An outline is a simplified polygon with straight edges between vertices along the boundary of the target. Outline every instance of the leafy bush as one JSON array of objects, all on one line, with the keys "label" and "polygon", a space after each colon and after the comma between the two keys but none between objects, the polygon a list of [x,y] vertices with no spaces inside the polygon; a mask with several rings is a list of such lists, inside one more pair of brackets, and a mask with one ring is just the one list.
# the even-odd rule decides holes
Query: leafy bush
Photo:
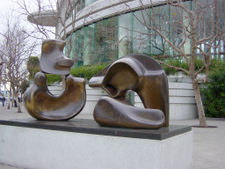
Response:
[{"label": "leafy bush", "polygon": [[46,73],[47,79],[47,83],[49,84],[53,84],[55,82],[61,82],[62,80],[62,79],[61,75],[47,74]]},{"label": "leafy bush", "polygon": [[[163,61],[169,65],[178,67],[182,68],[186,70],[189,70],[188,64],[182,60],[178,58],[175,59],[173,58],[169,59],[166,59]],[[212,70],[216,68],[217,66],[222,64],[222,61],[221,60],[213,59],[211,61],[211,65],[209,66],[210,70]],[[174,74],[178,71],[177,70],[172,68],[170,68],[167,66],[162,64],[162,66],[165,71],[167,75]],[[195,70],[199,70],[203,65],[203,60],[201,59],[195,59]],[[204,74],[204,71],[203,72]]]},{"label": "leafy bush", "polygon": [[75,68],[72,69],[71,72],[72,75],[78,77],[82,77],[88,80],[93,76],[95,75],[105,68],[106,68],[108,64],[103,64],[101,65],[92,65],[82,66]]},{"label": "leafy bush", "polygon": [[[70,73],[72,73],[70,74],[76,77],[82,77],[88,80],[93,76],[100,72],[102,70],[107,67],[107,64],[103,64],[101,65],[92,65],[82,66],[74,68],[72,68]],[[60,75],[47,74],[47,78],[48,84],[51,84],[55,82],[59,82],[63,80],[62,79]]]},{"label": "leafy bush", "polygon": [[39,58],[35,56],[31,56],[31,58],[30,56],[27,62],[27,67],[29,74],[29,79],[32,79],[33,80],[36,73],[40,71],[39,62]]},{"label": "leafy bush", "polygon": [[[180,59],[168,59],[164,61],[166,62],[164,63],[167,63],[169,65],[178,67],[183,68],[187,70],[188,70],[188,64]],[[163,65],[162,66],[168,76],[170,74],[174,74],[178,71],[175,69],[171,68],[167,67],[169,66]]]},{"label": "leafy bush", "polygon": [[27,80],[23,80],[21,83],[20,88],[22,95],[24,93],[29,86],[29,81]]},{"label": "leafy bush", "polygon": [[225,118],[225,63],[218,63],[217,61],[217,64],[213,66],[212,70],[209,75],[209,83],[205,84],[205,86],[202,90],[204,107],[205,108],[206,116],[211,117],[221,117]]}]

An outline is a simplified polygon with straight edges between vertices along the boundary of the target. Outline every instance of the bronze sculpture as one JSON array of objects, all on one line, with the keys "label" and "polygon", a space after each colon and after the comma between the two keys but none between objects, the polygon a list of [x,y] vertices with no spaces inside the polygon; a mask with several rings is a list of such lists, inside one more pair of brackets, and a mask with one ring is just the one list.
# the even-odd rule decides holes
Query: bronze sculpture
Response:
[{"label": "bronze sculpture", "polygon": [[[94,110],[94,117],[97,122],[101,125],[106,126],[116,127],[139,128],[159,128],[163,126],[168,127],[169,125],[169,106],[168,87],[168,83],[166,75],[164,71],[158,63],[154,60],[149,57],[144,55],[137,54],[135,55],[129,55],[121,58],[116,61],[104,70],[94,77],[89,81],[89,87],[102,87],[109,94],[111,98],[105,97],[99,100]],[[143,103],[145,109],[135,107],[130,104],[126,99],[126,94],[128,90],[132,90],[136,92],[139,96]]]},{"label": "bronze sculpture", "polygon": [[42,44],[42,50],[40,62],[40,68],[43,72],[51,74],[63,75],[67,75],[70,74],[70,68],[73,66],[74,62],[74,61],[66,57],[63,53],[63,49],[66,43],[64,41],[58,40],[44,40]]},{"label": "bronze sculpture", "polygon": [[[141,128],[159,128],[164,126],[169,127],[169,110],[168,87],[167,77],[164,71],[156,61],[145,55],[136,54],[123,57],[114,62],[98,74],[90,79],[89,84],[92,87],[101,87],[106,90],[110,97],[104,97],[99,100],[94,109],[94,118],[100,125],[114,127]],[[86,100],[85,80],[82,78],[76,78],[69,75],[71,66],[74,64],[74,61],[68,58],[63,55],[63,49],[65,45],[65,41],[55,40],[48,40],[43,42],[42,47],[42,52],[40,64],[41,71],[36,74],[34,79],[34,83],[24,94],[24,103],[30,115],[39,120],[67,120],[72,118],[81,112],[85,104]],[[54,96],[48,91],[47,84],[46,73],[65,75],[66,86],[64,92],[59,96]],[[139,108],[132,105],[126,98],[126,93],[130,90],[136,91],[142,101],[145,108]]]},{"label": "bronze sculpture", "polygon": [[[76,78],[69,75],[71,66],[74,64],[74,61],[68,58],[63,55],[63,49],[65,45],[65,41],[55,40],[48,40],[43,42],[42,47],[42,52],[40,64],[41,72],[36,73],[34,80],[34,84],[29,88],[27,90],[24,94],[24,104],[30,115],[39,120],[67,120],[72,118],[80,113],[84,106],[86,102],[86,98],[85,81],[83,78]],[[66,86],[64,92],[59,96],[53,96],[49,91],[47,87],[47,82],[46,78],[45,73],[57,74],[62,75],[66,75]]]}]

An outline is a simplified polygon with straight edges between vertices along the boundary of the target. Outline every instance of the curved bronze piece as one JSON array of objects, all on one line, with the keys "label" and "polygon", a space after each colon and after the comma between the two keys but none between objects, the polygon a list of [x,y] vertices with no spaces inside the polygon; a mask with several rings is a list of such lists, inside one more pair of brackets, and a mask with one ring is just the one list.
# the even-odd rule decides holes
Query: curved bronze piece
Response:
[{"label": "curved bronze piece", "polygon": [[[154,60],[149,57],[144,55],[137,54],[135,55],[130,55],[123,57],[119,59],[113,63],[107,68],[94,77],[88,82],[91,87],[101,86],[112,98],[117,99],[114,101],[104,98],[98,102],[95,108],[94,113],[95,120],[101,125],[110,126],[115,126],[135,128],[158,128],[164,126],[169,126],[169,107],[168,84],[167,78],[165,73],[161,66]],[[132,90],[136,92],[139,96],[142,101],[144,106],[147,109],[141,109],[133,106],[132,108],[126,104],[124,104],[125,100],[125,96],[128,90]],[[105,108],[104,103],[109,107],[113,107],[112,110]],[[114,108],[117,103],[119,106],[118,108]],[[158,113],[158,116],[155,115]]]},{"label": "curved bronze piece", "polygon": [[[37,72],[34,79],[34,83],[24,94],[24,104],[30,115],[39,120],[67,120],[72,118],[78,114],[83,108],[86,102],[86,98],[85,81],[83,78],[76,78],[69,75],[71,66],[74,64],[74,61],[64,56],[63,49],[65,45],[65,41],[55,40],[47,40],[42,43],[42,53],[40,63],[40,67],[43,72]],[[61,95],[57,97],[52,95],[49,91],[47,87],[47,82],[46,77],[44,73],[49,73],[54,74],[63,75],[67,75],[65,81],[66,86],[64,91]]]},{"label": "curved bronze piece", "polygon": [[161,111],[157,109],[146,109],[135,107],[129,104],[125,104],[124,102],[119,101],[119,100],[108,97],[102,97],[98,102],[94,110],[94,118],[100,125],[107,126],[119,127],[134,128],[161,128],[165,121],[165,117],[162,111]]},{"label": "curved bronze piece", "polygon": [[68,75],[70,72],[70,68],[73,66],[74,62],[74,61],[66,57],[63,53],[63,49],[65,45],[65,42],[60,40],[44,40],[42,44],[42,50],[40,64],[40,70],[46,73],[61,75]]},{"label": "curved bronze piece", "polygon": [[70,75],[66,77],[66,86],[64,91],[61,95],[57,97],[52,95],[49,91],[47,87],[46,77],[44,73],[40,72],[38,72],[35,76],[34,80],[34,84],[24,93],[24,103],[30,115],[39,120],[66,120],[70,119],[79,114],[79,113],[83,108],[85,104],[86,100],[85,81],[83,78],[77,78],[70,76]]}]

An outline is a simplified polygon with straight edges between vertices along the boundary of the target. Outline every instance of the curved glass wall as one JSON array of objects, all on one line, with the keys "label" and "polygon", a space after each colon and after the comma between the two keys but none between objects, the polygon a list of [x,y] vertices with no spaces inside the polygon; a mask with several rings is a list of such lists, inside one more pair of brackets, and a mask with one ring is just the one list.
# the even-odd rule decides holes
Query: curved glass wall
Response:
[{"label": "curved glass wall", "polygon": [[96,1],[98,0],[85,0],[85,6],[87,6],[95,2]]},{"label": "curved glass wall", "polygon": [[115,43],[118,42],[118,30],[117,21],[118,17],[113,17],[91,25],[83,27],[83,28],[76,31],[73,35],[68,37],[67,39],[66,54],[73,58],[76,62],[75,66],[83,65],[98,64],[105,62],[111,62],[117,59],[118,53],[118,45]]},{"label": "curved glass wall", "polygon": [[[82,28],[67,37],[66,53],[75,60],[75,66],[83,65],[98,64],[106,62],[112,62],[122,56],[132,53],[140,53],[149,55],[172,56],[180,55],[173,48],[172,49],[162,36],[167,37],[169,41],[170,41],[177,46],[183,42],[185,38],[182,26],[190,24],[182,10],[171,6],[163,5],[151,8],[132,12],[106,19],[100,21]],[[191,53],[191,41],[186,40],[184,47],[184,50],[187,55]],[[224,41],[221,42],[217,49],[210,49],[214,52],[225,52],[224,45]],[[161,35],[156,31],[150,30],[151,25],[156,25],[161,33]],[[192,8],[192,4],[190,0],[184,3],[187,8]],[[154,14],[154,20],[150,17]],[[220,22],[224,25],[224,20]],[[179,23],[183,23],[183,25],[179,25]],[[94,2],[90,0],[89,3]],[[199,34],[203,34],[200,31]],[[222,8],[220,8],[221,12]],[[209,26],[208,30],[210,30]]]},{"label": "curved glass wall", "polygon": [[66,9],[66,19],[67,19],[73,15],[71,14],[76,15],[77,11],[78,12],[89,5],[95,2],[96,1],[98,0],[74,0],[74,1],[69,3],[69,7],[67,11]]}]

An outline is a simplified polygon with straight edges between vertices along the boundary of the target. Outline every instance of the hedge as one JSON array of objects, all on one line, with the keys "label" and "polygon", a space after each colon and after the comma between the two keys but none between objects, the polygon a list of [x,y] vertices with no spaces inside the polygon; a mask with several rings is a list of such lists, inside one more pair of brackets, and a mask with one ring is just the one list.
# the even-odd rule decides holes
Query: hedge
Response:
[{"label": "hedge", "polygon": [[214,64],[213,70],[210,72],[209,77],[209,82],[206,84],[205,84],[203,89],[201,90],[203,98],[203,102],[205,110],[206,116],[209,117],[225,118],[225,63],[218,63],[216,67]]},{"label": "hedge", "polygon": [[[93,76],[95,75],[108,66],[108,64],[104,64],[100,65],[92,65],[82,66],[74,68],[72,68],[70,73],[72,73],[70,74],[76,77],[82,77],[88,80]],[[55,82],[59,82],[63,80],[62,79],[60,75],[47,74],[47,78],[48,84],[51,84]]]},{"label": "hedge", "polygon": [[[107,64],[95,65],[90,65],[82,66],[74,68],[71,69],[71,74],[76,77],[82,77],[88,80],[93,76],[100,72],[102,70],[110,64],[105,63]],[[188,64],[180,59],[166,59],[165,61],[167,64],[183,68],[187,70],[189,69],[188,66]],[[51,84],[55,82],[60,82],[61,80],[61,76],[57,75],[47,75],[48,80],[48,84]],[[162,66],[165,71],[167,75],[173,74],[177,72],[177,70],[168,67],[164,65],[162,65]],[[198,59],[196,59],[195,64],[195,68],[196,70],[200,68],[203,64],[202,60]],[[212,60],[212,65],[210,66],[210,70],[211,69],[215,68],[218,63],[218,61],[216,60]]]},{"label": "hedge", "polygon": [[93,76],[97,74],[102,70],[108,66],[108,64],[103,64],[101,65],[93,65],[81,66],[76,68],[72,68],[71,73],[74,76],[78,77],[82,77],[88,80]]}]

